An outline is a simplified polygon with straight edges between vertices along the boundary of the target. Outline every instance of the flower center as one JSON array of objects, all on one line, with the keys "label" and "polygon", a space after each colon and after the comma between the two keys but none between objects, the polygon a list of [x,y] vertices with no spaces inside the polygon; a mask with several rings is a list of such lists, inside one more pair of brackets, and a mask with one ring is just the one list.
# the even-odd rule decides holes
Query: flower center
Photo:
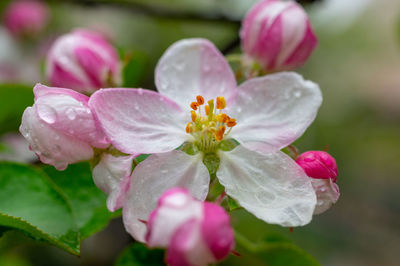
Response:
[{"label": "flower center", "polygon": [[200,151],[207,152],[214,152],[217,148],[219,143],[229,134],[231,130],[236,124],[236,119],[231,118],[222,111],[226,108],[226,101],[224,97],[220,96],[216,98],[216,104],[214,104],[214,99],[209,100],[205,106],[203,112],[201,107],[205,104],[204,98],[200,95],[196,97],[196,101],[191,103],[190,106],[193,110],[191,110],[191,122],[188,123],[186,127],[186,133],[191,134],[195,139],[195,143],[198,147]]}]

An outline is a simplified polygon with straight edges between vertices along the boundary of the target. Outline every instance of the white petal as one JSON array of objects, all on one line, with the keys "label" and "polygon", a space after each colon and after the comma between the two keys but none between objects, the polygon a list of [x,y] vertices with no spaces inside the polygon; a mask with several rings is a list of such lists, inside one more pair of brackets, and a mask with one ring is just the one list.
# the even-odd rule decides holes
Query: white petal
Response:
[{"label": "white petal", "polygon": [[221,184],[225,187],[227,194],[237,200],[245,209],[266,222],[273,224],[278,224],[284,226],[299,226],[304,225],[310,222],[316,203],[316,197],[310,181],[301,168],[289,157],[280,151],[268,154],[261,154],[247,149],[241,145],[230,152],[219,152],[221,161],[220,166],[217,172],[217,176]]},{"label": "white petal", "polygon": [[98,91],[92,95],[89,102],[89,106],[93,109],[105,133],[115,147],[126,154],[143,153],[147,154],[165,152],[172,150],[178,147],[191,136],[185,132],[186,123],[188,122],[185,117],[189,117],[189,113],[185,114],[176,103],[158,93],[149,90],[135,89],[104,89]]},{"label": "white petal", "polygon": [[203,165],[201,154],[190,156],[183,152],[175,150],[167,153],[154,154],[138,165],[135,169],[132,175],[131,186],[123,207],[123,217],[126,230],[137,240],[143,242],[145,237],[146,227],[140,220],[147,220],[151,211],[155,208],[158,198],[167,190],[174,187],[178,187],[187,188],[193,196],[200,200],[204,200],[207,196],[209,183],[209,174],[207,168]]},{"label": "white petal", "polygon": [[110,154],[104,153],[99,163],[94,167],[93,172],[93,179],[97,187],[99,188],[108,195],[107,202],[107,206],[110,211],[114,211],[122,207],[124,197],[126,193],[129,188],[130,182],[130,176],[132,172],[132,162],[135,157],[134,155],[124,156],[120,156],[116,157]]},{"label": "white petal", "polygon": [[317,204],[314,213],[314,215],[320,214],[326,211],[339,199],[340,193],[338,185],[331,180],[333,179],[317,179],[311,178],[311,181],[317,197]]},{"label": "white petal", "polygon": [[273,74],[247,81],[240,86],[238,95],[231,109],[228,114],[232,117],[237,119],[237,124],[232,130],[230,136],[238,141],[249,149],[264,152],[272,152],[277,151],[293,142],[302,135],[307,128],[313,121],[322,102],[322,97],[318,85],[310,81],[306,81],[299,75],[293,72],[282,72],[277,74]]},{"label": "white petal", "polygon": [[214,45],[210,41],[203,39],[187,39],[175,43],[168,49],[160,60],[155,71],[156,75],[156,85],[159,92],[177,102],[186,111],[189,107],[191,102],[195,101],[197,95],[201,95],[207,100],[220,96],[224,96],[227,100],[234,96],[236,92],[236,79],[229,65],[224,57]]}]

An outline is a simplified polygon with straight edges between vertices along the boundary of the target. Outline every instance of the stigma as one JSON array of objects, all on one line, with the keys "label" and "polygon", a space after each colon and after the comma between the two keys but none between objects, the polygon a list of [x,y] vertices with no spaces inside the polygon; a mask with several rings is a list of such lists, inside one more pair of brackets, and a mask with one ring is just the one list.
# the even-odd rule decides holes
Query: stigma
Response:
[{"label": "stigma", "polygon": [[[216,98],[214,103],[214,99],[209,100],[206,105],[204,98],[200,95],[198,95],[195,101],[190,104],[191,109],[191,121],[187,124],[185,129],[186,133],[191,134],[195,139],[195,143],[202,152],[213,152],[217,150],[218,145],[230,132],[236,124],[236,119],[230,117],[222,111],[226,108],[226,101],[224,97],[220,96]],[[204,104],[204,110],[202,107]]]}]

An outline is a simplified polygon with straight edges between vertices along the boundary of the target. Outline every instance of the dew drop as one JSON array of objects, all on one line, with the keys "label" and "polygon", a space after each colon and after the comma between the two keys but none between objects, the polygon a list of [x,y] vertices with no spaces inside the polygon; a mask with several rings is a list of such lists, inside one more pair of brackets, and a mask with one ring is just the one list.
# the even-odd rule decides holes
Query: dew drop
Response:
[{"label": "dew drop", "polygon": [[139,88],[138,90],[138,94],[141,95],[143,95],[143,89]]},{"label": "dew drop", "polygon": [[38,110],[38,114],[42,120],[49,124],[53,124],[56,121],[57,115],[56,111],[51,107],[47,105],[39,105],[37,106]]},{"label": "dew drop", "polygon": [[66,114],[68,118],[68,119],[73,120],[75,119],[77,114],[76,113],[74,109],[70,108],[68,110],[67,108]]}]

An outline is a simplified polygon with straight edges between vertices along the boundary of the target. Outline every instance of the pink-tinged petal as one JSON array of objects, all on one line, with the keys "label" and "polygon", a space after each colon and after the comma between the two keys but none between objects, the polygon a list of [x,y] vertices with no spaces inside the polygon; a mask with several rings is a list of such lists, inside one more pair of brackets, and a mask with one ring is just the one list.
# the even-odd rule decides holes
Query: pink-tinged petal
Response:
[{"label": "pink-tinged petal", "polygon": [[108,195],[107,201],[107,205],[108,209],[112,212],[122,207],[127,191],[129,190],[132,170],[132,162],[136,155],[122,156],[117,157],[110,154],[104,153],[101,158],[100,162],[94,167],[93,172],[93,178],[95,185]]},{"label": "pink-tinged petal", "polygon": [[[60,87],[79,88],[83,88],[88,87],[87,82],[82,80],[78,79],[74,73],[70,72],[62,67],[60,63],[55,63],[52,65],[51,76],[49,76],[49,82],[54,86]],[[78,91],[86,92],[84,89],[74,89]]]},{"label": "pink-tinged petal", "polygon": [[203,219],[203,209],[202,202],[196,200],[190,195],[188,191],[182,191],[182,189],[172,189],[168,191],[159,199],[157,208],[151,213],[147,225],[148,230],[146,234],[146,242],[149,247],[168,247],[172,237],[176,230],[180,227],[187,221],[191,219]]},{"label": "pink-tinged petal", "polygon": [[308,176],[313,178],[320,179],[332,179],[335,183],[338,175],[338,170],[337,166],[336,161],[331,155],[326,152],[322,151],[307,151],[296,158],[296,163],[301,166]]},{"label": "pink-tinged petal", "polygon": [[233,106],[229,111],[229,115],[237,120],[237,124],[231,131],[230,136],[238,141],[247,148],[253,150],[263,152],[273,152],[285,147],[301,136],[307,128],[313,121],[322,102],[322,97],[318,85],[310,81],[306,81],[299,75],[293,72],[281,72],[249,80],[243,83],[239,88],[239,92]]},{"label": "pink-tinged petal", "polygon": [[38,116],[34,107],[28,107],[23,114],[20,130],[21,134],[26,138],[31,148],[38,156],[42,162],[53,165],[55,167],[59,170],[64,170],[67,166],[69,164],[91,159],[93,156],[93,150],[87,143],[73,137],[64,134],[52,128]]},{"label": "pink-tinged petal", "polygon": [[81,47],[77,46],[74,50],[76,58],[78,62],[82,67],[93,85],[99,88],[103,85],[102,81],[106,79],[109,69],[103,67],[104,63],[105,63],[101,56],[88,47]]},{"label": "pink-tinged petal", "polygon": [[280,151],[268,154],[261,154],[247,149],[241,145],[230,152],[219,152],[221,162],[217,172],[217,176],[220,182],[226,188],[226,193],[239,202],[239,204],[252,214],[268,223],[277,224],[284,226],[301,226],[310,222],[313,214],[316,203],[316,196],[309,179],[301,168],[289,157]]},{"label": "pink-tinged petal", "polygon": [[317,215],[322,213],[326,211],[339,199],[340,193],[338,185],[334,183],[332,179],[311,179],[311,181],[317,197],[317,202],[316,207],[313,215]]},{"label": "pink-tinged petal", "polygon": [[218,96],[224,96],[227,100],[234,96],[236,92],[236,82],[235,77],[229,65],[224,57],[212,43],[204,39],[186,39],[175,43],[167,50],[159,61],[156,70],[156,85],[159,92],[177,102],[183,110],[188,110],[191,102],[195,101],[197,95],[202,95],[206,101],[210,99],[214,99]]},{"label": "pink-tinged petal", "polygon": [[248,12],[243,21],[241,32],[241,38],[243,50],[247,56],[255,60],[267,71],[273,72],[293,69],[301,65],[307,60],[317,43],[317,41],[306,13],[300,5],[293,1],[286,1],[264,0],[258,3]]},{"label": "pink-tinged petal", "polygon": [[139,220],[147,220],[151,212],[157,205],[157,199],[166,191],[171,188],[176,187],[187,188],[194,197],[200,200],[204,200],[207,196],[210,178],[208,171],[202,162],[202,156],[199,154],[194,156],[190,156],[180,151],[175,150],[165,153],[152,155],[136,167],[132,175],[131,187],[123,207],[123,216],[125,227],[130,234],[137,240],[143,242],[145,241],[146,226]]},{"label": "pink-tinged petal", "polygon": [[202,236],[201,225],[201,220],[191,219],[181,226],[179,228],[175,233],[172,238],[167,252],[167,261],[168,265],[175,266],[184,266],[189,265],[204,266],[216,262],[216,259],[210,251],[207,245]]},{"label": "pink-tinged petal", "polygon": [[33,89],[35,100],[43,96],[50,95],[67,95],[75,99],[80,102],[85,103],[83,104],[88,105],[89,97],[85,95],[70,89],[54,87],[50,87],[37,83]]},{"label": "pink-tinged petal", "polygon": [[202,233],[203,237],[214,257],[218,260],[225,258],[233,250],[235,243],[233,230],[230,224],[230,220],[229,216],[221,206],[207,202],[203,203],[204,212],[204,216],[202,226]]},{"label": "pink-tinged petal", "polygon": [[98,91],[92,95],[89,104],[94,112],[103,128],[105,133],[116,148],[121,151],[129,154],[136,153],[143,153],[147,154],[171,151],[181,145],[190,136],[184,132],[187,121],[185,118],[187,114],[184,114],[178,105],[164,96],[152,91],[139,89],[106,89]]},{"label": "pink-tinged petal", "polygon": [[309,57],[318,44],[318,41],[309,21],[307,21],[307,26],[305,34],[303,35],[303,39],[298,44],[298,45],[291,55],[287,57],[286,61],[282,64],[288,67],[285,68],[292,69],[299,66],[300,66],[306,62]]},{"label": "pink-tinged petal", "polygon": [[88,98],[83,95],[76,95],[77,93],[71,90],[55,88],[51,88],[38,84],[34,89],[36,98],[34,107],[40,119],[52,128],[60,132],[85,142],[93,146],[100,148],[106,148],[109,144],[102,131],[97,125],[93,115],[88,105]]},{"label": "pink-tinged petal", "polygon": [[66,87],[82,92],[91,93],[101,87],[106,87],[110,80],[118,85],[120,78],[120,70],[118,57],[114,48],[99,34],[85,30],[77,30],[62,36],[55,41],[47,56],[46,67],[46,75],[53,86]]}]

